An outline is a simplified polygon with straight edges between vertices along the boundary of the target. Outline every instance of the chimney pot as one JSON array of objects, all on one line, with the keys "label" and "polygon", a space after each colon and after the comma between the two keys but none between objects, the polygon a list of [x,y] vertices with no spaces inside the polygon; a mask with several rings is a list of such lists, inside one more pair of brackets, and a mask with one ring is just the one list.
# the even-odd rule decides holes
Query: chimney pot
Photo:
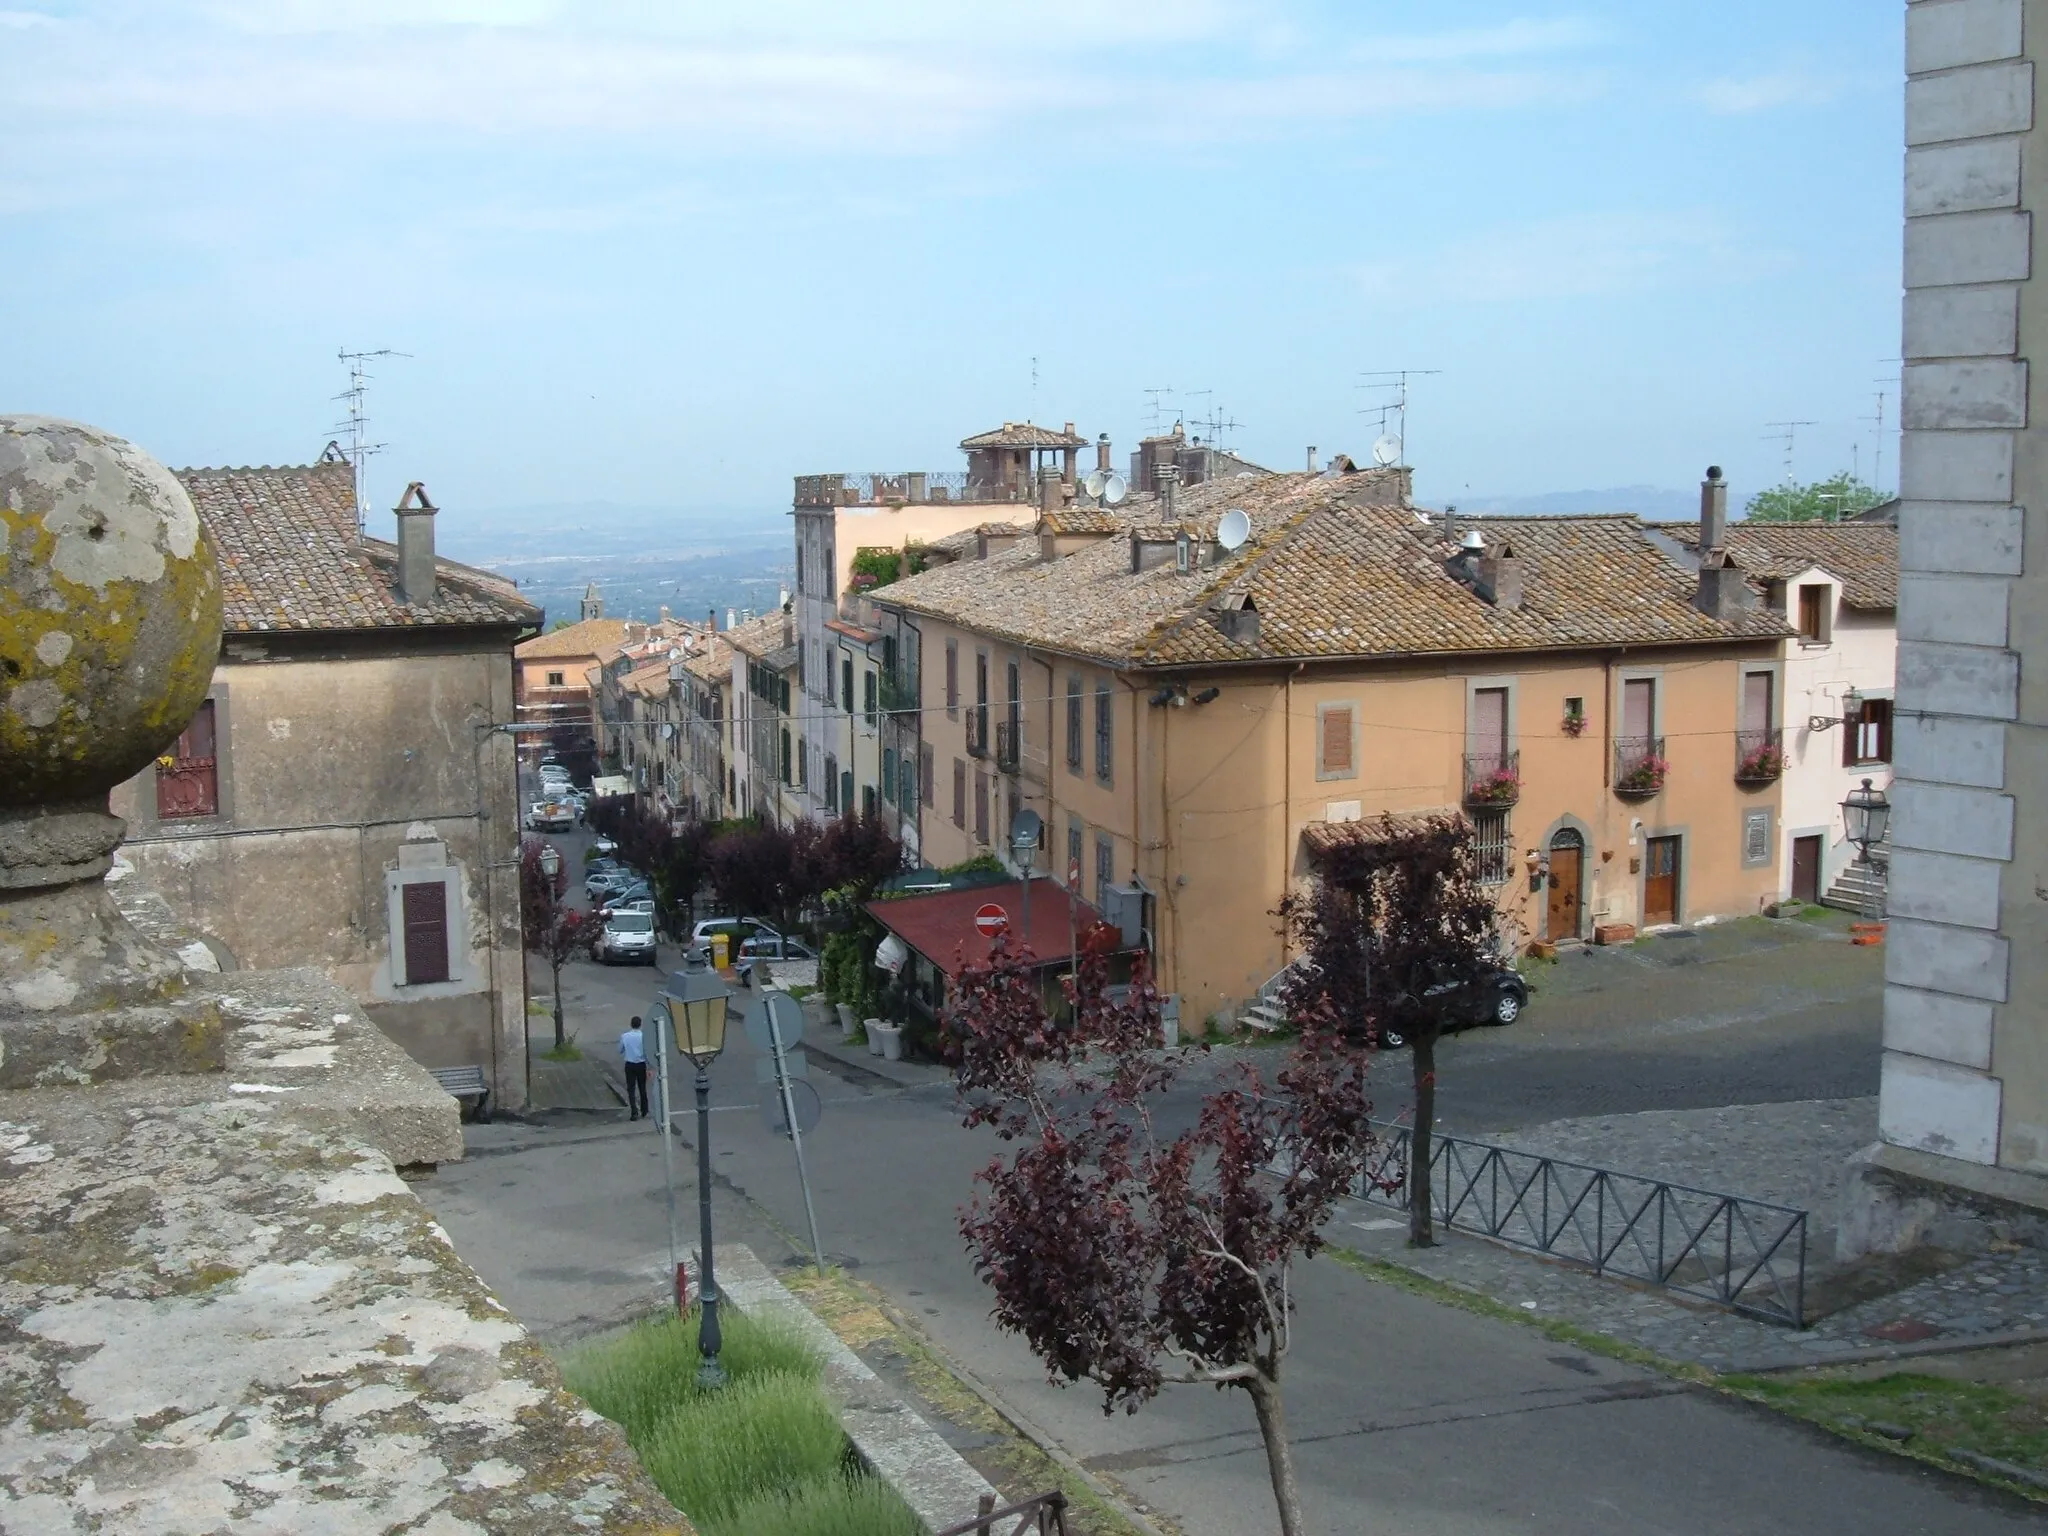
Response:
[{"label": "chimney pot", "polygon": [[1699,548],[1703,556],[1708,552],[1720,549],[1725,539],[1727,516],[1727,486],[1718,466],[1710,466],[1701,487]]},{"label": "chimney pot", "polygon": [[1111,445],[1110,437],[1106,432],[1099,435],[1096,446],[1098,471],[1106,475],[1112,472]]},{"label": "chimney pot", "polygon": [[431,503],[422,482],[410,482],[396,508],[399,589],[402,601],[409,605],[427,605],[435,600],[437,588],[433,517],[438,509]]}]

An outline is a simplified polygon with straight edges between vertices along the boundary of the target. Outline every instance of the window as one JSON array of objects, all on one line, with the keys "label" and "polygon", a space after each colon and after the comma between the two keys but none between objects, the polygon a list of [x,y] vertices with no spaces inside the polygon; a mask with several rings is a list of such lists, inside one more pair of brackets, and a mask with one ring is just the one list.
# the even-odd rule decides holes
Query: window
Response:
[{"label": "window", "polygon": [[1474,810],[1468,811],[1474,826],[1474,847],[1477,876],[1484,884],[1502,884],[1509,878],[1512,861],[1512,844],[1507,811]]},{"label": "window", "polygon": [[862,813],[865,817],[872,818],[878,815],[876,789],[874,785],[865,785],[861,789]]},{"label": "window", "polygon": [[1827,638],[1827,618],[1829,587],[1825,584],[1802,584],[1798,589],[1798,610],[1797,627],[1802,639],[1812,643],[1824,643]]},{"label": "window", "polygon": [[1772,729],[1774,677],[1769,671],[1758,671],[1744,674],[1739,731],[1752,734],[1765,733]]},{"label": "window", "polygon": [[403,926],[403,953],[405,984],[410,985],[444,982],[450,979],[447,904],[447,886],[440,880],[407,883],[400,888]]},{"label": "window", "polygon": [[1579,729],[1583,730],[1585,718],[1584,696],[1566,696],[1564,703],[1564,714],[1567,721],[1575,720],[1581,722]]},{"label": "window", "polygon": [[973,727],[974,738],[982,752],[987,752],[989,745],[989,668],[987,654],[978,652],[976,656],[976,700]]},{"label": "window", "polygon": [[974,835],[978,843],[985,845],[989,842],[989,794],[988,777],[984,770],[977,769],[975,774],[974,791]]},{"label": "window", "polygon": [[805,592],[805,551],[801,543],[797,544],[795,551],[795,577],[796,589],[799,594]]},{"label": "window", "polygon": [[1106,835],[1098,835],[1096,846],[1096,904],[1099,910],[1108,911],[1110,887],[1115,883],[1114,839]]},{"label": "window", "polygon": [[1357,730],[1355,709],[1350,703],[1319,705],[1317,712],[1318,727],[1317,766],[1316,775],[1319,780],[1350,778],[1356,775],[1355,739]]},{"label": "window", "polygon": [[917,765],[906,751],[900,758],[898,769],[898,795],[900,809],[906,813],[914,812],[917,802]]},{"label": "window", "polygon": [[1078,818],[1069,822],[1068,835],[1068,854],[1066,875],[1071,889],[1077,889],[1080,883],[1085,854],[1085,826]]},{"label": "window", "polygon": [[796,761],[797,767],[797,783],[800,788],[807,788],[809,779],[809,749],[807,741],[801,735],[797,741]]},{"label": "window", "polygon": [[949,717],[958,715],[959,698],[958,641],[953,639],[948,639],[945,646],[945,706]]},{"label": "window", "polygon": [[867,724],[871,727],[876,726],[878,718],[877,674],[872,668],[863,670],[863,713]]},{"label": "window", "polygon": [[951,820],[956,827],[964,828],[966,823],[966,768],[964,760],[956,758],[953,763],[953,784]]},{"label": "window", "polygon": [[157,813],[160,819],[196,818],[217,815],[219,805],[215,702],[210,699],[203,702],[168,752],[158,759],[156,779]]},{"label": "window", "polygon": [[553,688],[565,686],[565,673],[561,671],[551,671],[546,674],[546,686]]},{"label": "window", "polygon": [[841,673],[842,689],[842,711],[850,716],[854,711],[853,663],[850,657],[842,657]]},{"label": "window", "polygon": [[1845,766],[1853,767],[1874,763],[1890,763],[1892,759],[1892,700],[1888,698],[1860,698],[1845,722]]},{"label": "window", "polygon": [[785,729],[779,733],[779,765],[781,782],[787,785],[793,782],[792,759],[792,743],[789,731]]},{"label": "window", "polygon": [[1110,688],[1105,684],[1098,684],[1095,693],[1095,773],[1100,783],[1109,784],[1113,776],[1113,703]]},{"label": "window", "polygon": [[1637,741],[1645,741],[1655,734],[1655,679],[1639,678],[1625,680],[1623,686],[1622,737]]},{"label": "window", "polygon": [[918,782],[922,792],[922,802],[925,807],[935,806],[934,764],[933,748],[928,744],[920,744],[917,770]]},{"label": "window", "polygon": [[837,759],[835,755],[828,754],[824,760],[824,782],[827,809],[836,811],[839,807]]},{"label": "window", "polygon": [[843,814],[852,815],[855,802],[853,776],[851,770],[842,770],[840,777],[840,807]]},{"label": "window", "polygon": [[893,748],[885,747],[882,754],[882,775],[881,790],[884,801],[891,804],[896,804],[896,784],[897,754]]},{"label": "window", "polygon": [[1080,677],[1070,675],[1067,682],[1066,718],[1067,730],[1066,760],[1070,772],[1077,775],[1081,772],[1083,761],[1083,685]]},{"label": "window", "polygon": [[1474,689],[1472,697],[1472,737],[1470,749],[1474,754],[1497,759],[1508,750],[1509,690],[1503,686]]},{"label": "window", "polygon": [[1009,750],[1013,762],[1021,762],[1022,710],[1020,666],[1013,660],[1006,667],[1006,714],[1009,738]]}]

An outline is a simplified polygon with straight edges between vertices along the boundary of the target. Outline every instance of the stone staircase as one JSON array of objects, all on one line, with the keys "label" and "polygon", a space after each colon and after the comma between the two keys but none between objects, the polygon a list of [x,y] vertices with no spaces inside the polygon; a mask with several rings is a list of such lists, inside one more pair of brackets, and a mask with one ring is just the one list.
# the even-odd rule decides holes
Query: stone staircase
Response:
[{"label": "stone staircase", "polygon": [[1888,863],[1880,856],[1876,856],[1869,865],[1850,863],[1843,868],[1823,898],[1823,905],[1862,915],[1883,916],[1885,909]]},{"label": "stone staircase", "polygon": [[1265,1033],[1276,1033],[1286,1026],[1286,1015],[1279,996],[1292,971],[1291,966],[1277,972],[1265,982],[1254,996],[1238,1014],[1237,1018],[1239,1026]]}]

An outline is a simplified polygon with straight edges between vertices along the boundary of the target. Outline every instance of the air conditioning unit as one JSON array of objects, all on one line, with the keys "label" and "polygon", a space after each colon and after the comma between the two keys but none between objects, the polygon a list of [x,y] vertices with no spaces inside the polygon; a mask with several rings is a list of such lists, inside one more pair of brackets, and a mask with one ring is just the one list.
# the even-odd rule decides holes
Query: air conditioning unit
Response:
[{"label": "air conditioning unit", "polygon": [[1121,946],[1126,949],[1139,948],[1144,940],[1146,890],[1141,886],[1133,885],[1112,885],[1107,888],[1104,919],[1120,930]]}]

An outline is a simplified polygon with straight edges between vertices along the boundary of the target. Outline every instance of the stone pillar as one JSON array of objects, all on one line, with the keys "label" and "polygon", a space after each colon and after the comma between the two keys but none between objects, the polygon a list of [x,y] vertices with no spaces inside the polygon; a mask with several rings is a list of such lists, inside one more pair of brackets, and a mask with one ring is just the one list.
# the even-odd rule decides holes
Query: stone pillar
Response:
[{"label": "stone pillar", "polygon": [[209,1006],[181,1009],[182,967],[142,938],[117,912],[102,883],[125,826],[108,812],[108,791],[149,764],[181,731],[205,696],[220,645],[222,602],[216,562],[187,494],[167,470],[129,443],[88,427],[47,418],[0,416],[0,527],[8,557],[0,569],[0,1087],[219,1067],[220,1028]]},{"label": "stone pillar", "polygon": [[2048,735],[2048,441],[2031,398],[2042,386],[2028,359],[2048,333],[2048,286],[2032,281],[2032,211],[2048,201],[2048,145],[2035,106],[2035,54],[2048,46],[2048,0],[1916,0],[1908,5],[1899,637],[1885,1025],[1879,1144],[1868,1157],[1843,1230],[1846,1249],[1901,1248],[1923,1240],[1958,1213],[2040,1227],[2032,1211],[2048,1211]]}]

